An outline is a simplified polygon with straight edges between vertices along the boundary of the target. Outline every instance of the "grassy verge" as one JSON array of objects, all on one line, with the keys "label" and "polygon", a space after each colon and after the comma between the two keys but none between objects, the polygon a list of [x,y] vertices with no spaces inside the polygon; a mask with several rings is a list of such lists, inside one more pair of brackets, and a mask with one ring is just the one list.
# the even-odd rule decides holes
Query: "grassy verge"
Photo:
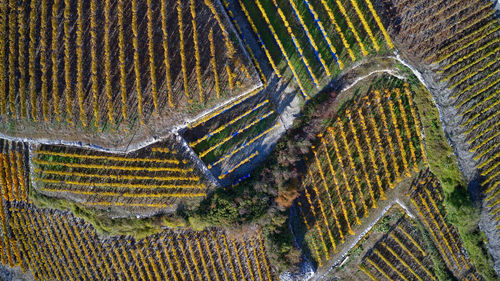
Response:
[{"label": "grassy verge", "polygon": [[461,237],[463,244],[478,272],[487,280],[498,280],[495,272],[493,268],[493,261],[487,250],[485,234],[480,230],[478,225],[479,219],[479,211],[471,202],[465,181],[459,169],[456,158],[451,147],[448,143],[442,129],[438,110],[432,99],[430,92],[415,79],[410,81],[412,89],[415,93],[415,102],[418,108],[425,135],[425,139],[426,147],[430,169],[439,179],[443,187],[445,196],[444,203],[447,213],[447,220],[455,226],[456,226]]},{"label": "grassy verge", "polygon": [[66,200],[58,198],[46,196],[36,191],[30,187],[30,198],[37,208],[47,208],[56,209],[64,211],[71,211],[76,217],[84,219],[94,227],[99,234],[113,236],[126,235],[131,235],[138,239],[161,232],[163,227],[168,227],[172,228],[181,227],[186,225],[185,221],[178,217],[163,215],[159,215],[146,218],[138,219],[134,217],[120,218],[109,218],[107,211],[87,208],[79,204]]}]

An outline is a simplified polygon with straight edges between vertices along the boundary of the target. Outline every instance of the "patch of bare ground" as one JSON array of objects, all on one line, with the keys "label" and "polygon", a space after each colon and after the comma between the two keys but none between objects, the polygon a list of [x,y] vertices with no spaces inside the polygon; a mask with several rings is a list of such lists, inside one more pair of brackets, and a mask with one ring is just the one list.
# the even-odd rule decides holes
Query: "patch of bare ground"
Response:
[{"label": "patch of bare ground", "polygon": [[29,271],[23,273],[20,267],[17,267],[11,268],[2,264],[0,264],[0,279],[4,281],[31,281],[35,280],[32,273]]}]

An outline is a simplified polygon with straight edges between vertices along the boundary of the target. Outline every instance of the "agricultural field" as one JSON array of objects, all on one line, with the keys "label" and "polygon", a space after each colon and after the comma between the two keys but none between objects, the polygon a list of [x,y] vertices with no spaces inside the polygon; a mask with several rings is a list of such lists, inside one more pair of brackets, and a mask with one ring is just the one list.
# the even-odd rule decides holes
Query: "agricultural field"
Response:
[{"label": "agricultural field", "polygon": [[[443,193],[438,179],[428,170],[424,170],[412,180],[411,186],[402,201],[396,203],[380,216],[376,223],[351,249],[349,253],[349,258],[344,259],[341,266],[336,268],[329,277],[335,276],[344,280],[445,280],[450,277],[459,280],[483,280],[465,255],[461,241],[456,229],[445,220],[441,210]],[[419,212],[420,207],[430,211],[423,213]],[[409,208],[408,203],[412,204],[416,209]],[[411,202],[415,202],[414,206]]]},{"label": "agricultural field", "polygon": [[[24,135],[49,137],[60,132],[76,132],[81,139],[82,132],[90,139],[100,140],[108,146],[112,143],[105,138],[97,139],[91,136],[98,132],[117,142],[129,141],[134,131],[150,130],[165,133],[164,127],[178,126],[208,109],[215,107],[260,85],[259,77],[217,1],[167,1],[109,1],[6,1],[0,8],[2,15],[0,26],[2,37],[0,73],[0,112],[2,120],[2,131]],[[124,141],[122,134],[128,136]]]},{"label": "agricultural field", "polygon": [[420,164],[426,165],[426,159],[420,124],[414,105],[411,91],[406,84],[402,88],[390,87],[383,89],[374,89],[362,96],[352,106],[339,111],[337,116],[331,119],[331,123],[326,130],[318,135],[318,143],[311,147],[312,153],[311,159],[306,159],[307,171],[302,182],[304,193],[299,199],[298,204],[311,244],[319,240],[318,245],[311,245],[315,253],[315,259],[318,264],[328,260],[331,253],[336,251],[337,246],[341,246],[347,237],[355,234],[354,229],[357,225],[361,225],[363,219],[369,216],[373,209],[377,209],[379,200],[387,200],[386,190],[397,188],[401,181],[418,172]]},{"label": "agricultural field", "polygon": [[499,159],[500,5],[488,0],[156,0],[5,0],[0,7],[0,280],[107,280],[240,281],[402,280],[407,281],[498,280],[500,269],[500,170]]},{"label": "agricultural field", "polygon": [[[388,76],[366,80],[348,91],[345,97],[339,96],[319,104],[307,117],[302,129],[294,131],[309,133],[308,142],[311,148],[304,150],[299,145],[289,151],[302,151],[302,158],[294,165],[303,167],[303,174],[290,182],[300,187],[300,192],[293,204],[293,231],[304,252],[317,268],[316,277],[320,280],[340,279],[353,280],[447,280],[440,271],[448,272],[459,280],[482,280],[483,276],[476,270],[467,253],[471,248],[465,248],[458,230],[450,221],[456,210],[446,206],[452,198],[449,190],[441,191],[441,179],[450,180],[449,175],[443,173],[443,153],[435,149],[442,146],[436,138],[445,138],[435,134],[433,126],[439,121],[439,114],[431,118],[433,112],[421,112],[428,106],[430,94],[416,84],[414,78],[408,77],[410,83]],[[378,221],[395,205],[401,205],[403,213],[407,213],[425,234],[437,250],[433,251],[441,262],[437,273],[417,272],[415,263],[407,253],[386,241],[378,243],[371,255],[367,247],[357,248],[365,240],[375,241],[389,239],[390,228],[377,226]],[[428,201],[413,205],[421,197]],[[371,232],[382,232],[375,239]],[[401,238],[399,242],[408,243],[408,238]],[[428,155],[430,150],[441,155]],[[435,263],[436,257],[430,261],[428,257],[426,262]],[[430,270],[433,266],[420,266]],[[426,257],[416,259],[421,263]],[[371,262],[366,261],[369,254]],[[362,268],[357,267],[358,261]]]},{"label": "agricultural field", "polygon": [[284,75],[292,78],[296,82],[303,97],[308,99],[326,85],[345,68],[366,56],[394,48],[384,26],[371,1],[304,1],[291,0],[253,1],[233,1],[223,0],[230,15],[239,14],[240,18],[240,25],[235,19],[235,25],[239,26],[248,25],[252,31],[248,33],[257,40],[260,51],[264,53],[267,62],[279,78]]},{"label": "agricultural field", "polygon": [[411,4],[406,1],[385,1],[394,15],[393,21],[398,21],[397,25],[388,29],[394,40],[396,46],[400,45],[405,49],[410,59],[436,89],[433,94],[444,115],[448,117],[445,121],[447,127],[445,131],[451,136],[451,140],[457,148],[459,159],[463,159],[461,164],[464,168],[466,178],[472,182],[477,182],[481,190],[482,204],[486,218],[484,223],[488,225],[489,240],[494,244],[498,243],[500,226],[499,181],[499,120],[498,115],[500,111],[499,102],[500,63],[498,59],[500,50],[500,26],[494,4],[490,1],[432,1],[428,4],[418,0]]},{"label": "agricultural field", "polygon": [[441,209],[442,195],[439,181],[431,174],[427,173],[427,175],[424,174],[413,183],[410,193],[410,200],[425,228],[431,236],[433,241],[437,246],[441,255],[444,259],[448,267],[458,279],[469,280],[477,280],[477,274],[468,259],[463,248],[460,237],[456,228],[448,224],[446,220],[446,211]]},{"label": "agricultural field", "polygon": [[0,257],[3,264],[18,266],[25,272],[29,270],[36,280],[202,280],[241,280],[245,279],[272,280],[275,275],[267,260],[263,241],[260,234],[246,234],[247,237],[231,238],[221,229],[212,229],[201,232],[166,230],[156,235],[138,239],[128,237],[100,238],[89,224],[69,213],[37,209],[29,203],[13,200],[2,206],[2,224],[3,232]]},{"label": "agricultural field", "polygon": [[212,174],[224,185],[236,184],[241,177],[246,177],[245,173],[239,171],[244,170],[245,164],[250,163],[258,158],[259,154],[259,150],[251,151],[252,146],[253,146],[279,125],[273,103],[262,94],[260,90],[256,90],[254,95],[248,97],[237,104],[232,105],[232,107],[216,113],[213,117],[203,122],[192,125],[183,135],[189,145],[197,154],[200,159],[205,163]]},{"label": "agricultural field", "polygon": [[24,201],[28,200],[29,188],[30,184],[28,180],[29,167],[28,164],[28,147],[26,144],[18,142],[12,142],[4,140],[0,140],[0,182],[2,186],[3,200],[11,200]]},{"label": "agricultural field", "polygon": [[127,215],[134,214],[153,214],[161,210],[171,212],[180,204],[186,200],[191,201],[205,197],[210,187],[205,175],[194,165],[192,161],[171,138],[124,155],[107,153],[99,153],[93,150],[57,145],[41,145],[32,149],[31,159],[33,164],[32,172],[33,178],[33,186],[35,190],[50,197],[63,198],[90,208],[116,209],[115,217],[120,215],[120,210]]},{"label": "agricultural field", "polygon": [[425,243],[422,236],[414,225],[415,223],[407,216],[400,219],[384,237],[375,244],[363,258],[362,262],[360,263],[359,268],[364,274],[372,280],[380,280],[385,278],[395,280],[406,280],[436,280],[436,276],[428,250],[425,246]]}]

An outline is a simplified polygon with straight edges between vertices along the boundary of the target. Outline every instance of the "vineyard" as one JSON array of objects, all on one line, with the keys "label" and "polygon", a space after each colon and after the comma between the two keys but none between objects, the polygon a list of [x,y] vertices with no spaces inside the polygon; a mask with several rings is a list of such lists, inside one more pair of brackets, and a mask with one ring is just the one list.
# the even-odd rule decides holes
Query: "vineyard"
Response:
[{"label": "vineyard", "polygon": [[36,280],[227,280],[276,280],[274,268],[266,256],[265,241],[259,231],[247,232],[238,238],[232,233],[219,228],[209,228],[202,231],[165,229],[159,233],[139,239],[127,236],[101,237],[89,223],[69,212],[36,208],[26,196],[33,194],[28,190],[29,156],[33,162],[34,187],[43,194],[72,200],[85,206],[109,208],[142,209],[166,210],[165,201],[172,205],[183,198],[191,199],[198,196],[204,196],[207,190],[200,175],[169,140],[164,140],[133,153],[124,155],[104,153],[66,146],[44,145],[34,147],[30,156],[28,145],[1,140],[0,168],[1,189],[0,204],[2,231],[0,238],[0,257],[2,264],[19,268],[24,272],[30,272]]},{"label": "vineyard", "polygon": [[297,83],[303,96],[307,99],[312,94],[322,87],[345,67],[371,53],[377,52],[386,47],[390,49],[394,46],[370,0],[332,1],[299,1],[295,0],[249,1],[224,1],[227,10],[232,16],[237,10],[245,20],[245,25],[249,25],[261,51],[265,54],[266,59],[278,77],[282,77],[289,67],[292,76]]},{"label": "vineyard", "polygon": [[410,199],[425,228],[430,234],[441,255],[444,259],[449,269],[457,276],[461,279],[478,280],[478,275],[468,259],[463,248],[460,237],[456,228],[448,224],[446,220],[446,212],[442,210],[441,206],[442,196],[440,190],[440,184],[436,177],[435,177],[427,171],[421,174],[420,177],[415,179],[411,188]]},{"label": "vineyard", "polygon": [[[464,5],[460,5],[460,1],[433,1],[432,5],[425,4],[427,8],[423,8],[420,13],[413,13],[413,9],[424,4],[406,5],[406,1],[394,1],[394,8],[401,19],[405,19],[401,23],[399,36],[401,43],[408,47],[410,52],[433,71],[435,79],[442,84],[449,94],[440,94],[439,98],[443,100],[443,104],[453,106],[460,129],[459,136],[466,139],[466,148],[473,154],[473,158],[483,190],[485,205],[499,230],[500,196],[499,179],[500,171],[498,162],[499,148],[498,115],[500,111],[498,96],[499,92],[498,87],[500,80],[500,64],[498,58],[500,51],[500,25],[491,1],[469,1]],[[433,22],[430,26],[426,26],[424,18],[439,19]],[[411,39],[407,36],[411,33]]]},{"label": "vineyard", "polygon": [[[439,181],[429,169],[424,169],[411,180],[409,193],[405,192],[400,195],[400,200],[386,208],[368,231],[361,233],[362,237],[349,249],[349,256],[340,261],[342,264],[340,268],[334,266],[335,275],[327,275],[348,280],[403,280],[407,281],[440,280],[484,280],[469,261],[469,257],[466,251],[462,246],[462,241],[455,228],[446,222],[447,216],[442,213],[444,194]],[[433,211],[422,214],[416,209],[409,208],[415,198],[420,196],[427,202],[421,206],[423,209],[426,203]],[[429,227],[432,219],[442,215],[441,219],[436,219],[436,227]],[[446,245],[451,246],[452,252],[445,251]],[[457,263],[452,258],[452,254],[459,259]],[[437,212],[442,212],[438,216]]]},{"label": "vineyard", "polygon": [[130,237],[100,238],[90,225],[68,213],[38,209],[26,202],[2,200],[2,233],[0,256],[3,264],[20,267],[23,271],[30,270],[36,280],[217,280],[273,280],[275,274],[267,260],[263,241],[259,233],[244,239],[233,239],[222,230],[212,229],[201,232],[165,230],[159,234],[138,240]]},{"label": "vineyard", "polygon": [[[216,113],[204,122],[199,122],[183,133],[184,138],[207,166],[211,173],[215,176],[223,183],[231,184],[238,180],[242,176],[239,172],[246,164],[251,162],[259,155],[259,151],[250,151],[249,147],[255,144],[261,140],[277,126],[276,120],[277,114],[275,113],[274,106],[270,100],[266,98],[260,90],[255,90],[254,95],[250,95],[228,108]],[[232,167],[233,159],[245,157]]]},{"label": "vineyard", "polygon": [[27,119],[32,128],[39,123],[62,124],[100,131],[129,129],[139,125],[154,125],[157,120],[168,120],[171,126],[182,122],[181,117],[191,117],[232,97],[252,89],[260,82],[257,74],[238,41],[218,2],[210,0],[200,1],[150,1],[97,0],[89,1],[33,1],[10,1],[2,4],[0,27],[2,33],[0,75],[0,86],[2,93],[0,100],[0,111],[4,123]]},{"label": "vineyard", "polygon": [[14,200],[21,201],[28,201],[29,186],[28,178],[29,168],[27,159],[28,155],[28,149],[27,145],[19,142],[11,142],[2,139],[0,142],[0,183],[2,186],[2,190],[3,198],[10,201]]},{"label": "vineyard", "polygon": [[381,94],[377,89],[360,99],[358,103],[346,109],[334,119],[326,131],[319,135],[319,143],[312,147],[312,159],[306,159],[308,164],[306,174],[302,183],[305,192],[298,203],[307,230],[306,239],[311,244],[316,262],[321,266],[323,261],[328,261],[331,253],[336,251],[337,246],[342,245],[347,237],[355,234],[353,230],[356,225],[361,225],[363,217],[368,217],[371,209],[376,209],[378,200],[386,200],[386,190],[396,188],[401,180],[419,171],[421,161],[426,166],[426,157],[418,115],[415,110],[411,90],[406,86],[402,89],[398,88],[388,89]]},{"label": "vineyard", "polygon": [[498,5],[489,0],[139,0],[0,0],[0,280],[171,280],[175,281],[312,280],[498,281],[500,233],[500,99],[500,26]]},{"label": "vineyard", "polygon": [[55,145],[41,145],[36,148],[32,156],[33,166],[34,186],[39,192],[54,197],[65,198],[89,207],[109,209],[116,208],[133,212],[153,212],[167,209],[174,210],[177,205],[182,202],[205,197],[208,187],[204,182],[203,175],[199,169],[194,167],[193,162],[177,149],[171,140],[165,140],[131,153],[123,155],[107,153],[100,153],[86,149]]},{"label": "vineyard", "polygon": [[424,240],[422,236],[414,225],[416,223],[406,216],[398,221],[387,234],[373,246],[363,258],[358,268],[366,275],[364,276],[372,280],[436,280],[436,275],[433,268],[433,264],[426,248]]}]

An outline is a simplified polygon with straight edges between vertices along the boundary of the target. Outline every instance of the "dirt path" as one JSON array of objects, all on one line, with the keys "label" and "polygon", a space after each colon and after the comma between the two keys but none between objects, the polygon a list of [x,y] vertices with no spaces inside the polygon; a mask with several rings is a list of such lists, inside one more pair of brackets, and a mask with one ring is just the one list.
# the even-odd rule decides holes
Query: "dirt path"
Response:
[{"label": "dirt path", "polygon": [[217,187],[221,187],[218,181],[217,180],[198,156],[194,151],[189,145],[185,139],[179,134],[175,134],[176,138],[176,139],[181,145],[184,151],[181,152],[181,154],[186,155],[190,160],[194,162],[195,166],[197,166],[203,173],[206,177],[208,181],[212,184]]},{"label": "dirt path", "polygon": [[5,281],[9,280],[22,281],[31,281],[35,280],[30,270],[27,270],[24,274],[22,271],[20,267],[18,266],[11,268],[0,263],[0,280],[5,280]]}]

